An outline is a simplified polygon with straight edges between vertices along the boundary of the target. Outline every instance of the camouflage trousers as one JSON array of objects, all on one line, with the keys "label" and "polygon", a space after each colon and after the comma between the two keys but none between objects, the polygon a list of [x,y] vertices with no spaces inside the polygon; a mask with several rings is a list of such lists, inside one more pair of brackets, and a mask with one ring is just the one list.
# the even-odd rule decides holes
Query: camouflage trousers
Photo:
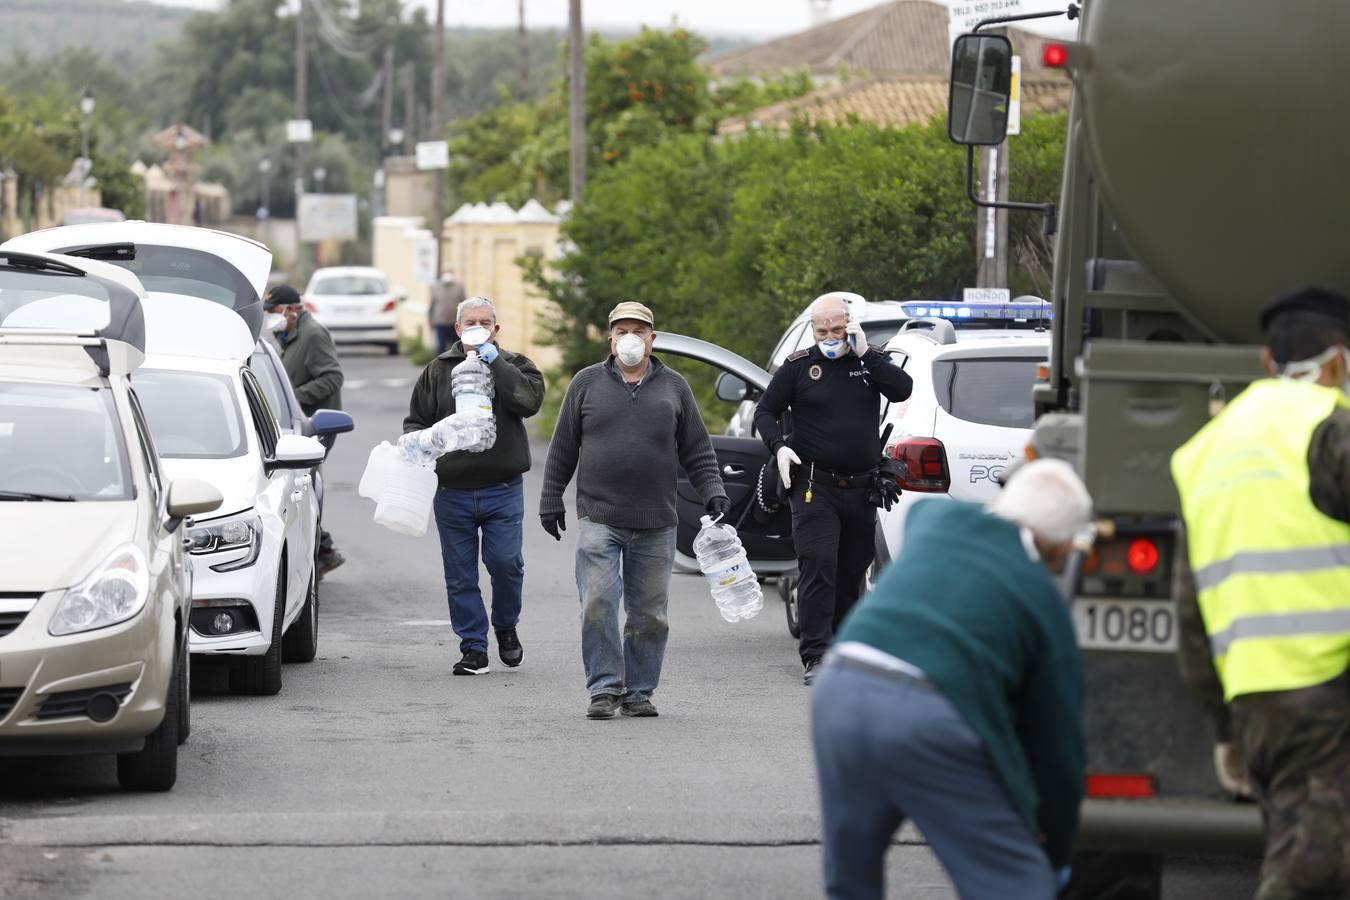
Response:
[{"label": "camouflage trousers", "polygon": [[1266,848],[1257,900],[1327,900],[1350,897],[1350,679],[1344,675],[1328,683],[1301,690],[1236,697],[1232,704],[1234,731],[1245,752],[1256,797],[1261,804],[1266,830]]}]

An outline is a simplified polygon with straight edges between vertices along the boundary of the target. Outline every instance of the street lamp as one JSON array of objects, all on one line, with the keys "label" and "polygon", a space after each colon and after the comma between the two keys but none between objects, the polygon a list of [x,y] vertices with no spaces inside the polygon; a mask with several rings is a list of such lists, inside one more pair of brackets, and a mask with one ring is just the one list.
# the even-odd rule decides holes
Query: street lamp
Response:
[{"label": "street lamp", "polygon": [[387,143],[390,148],[395,148],[401,146],[404,140],[404,132],[402,128],[394,127],[389,130],[387,137]]},{"label": "street lamp", "polygon": [[89,134],[91,121],[96,105],[94,94],[90,88],[86,87],[81,96],[79,103],[79,107],[82,117],[82,155],[80,167],[80,206],[86,206],[86,183],[92,166],[90,157]]},{"label": "street lamp", "polygon": [[326,169],[322,166],[314,168],[313,175],[316,187],[316,193],[322,193],[324,184],[326,177]]},{"label": "street lamp", "polygon": [[272,162],[269,157],[263,156],[259,162],[258,169],[262,177],[263,192],[262,203],[258,211],[258,220],[266,220],[270,215],[270,179],[272,168]]}]

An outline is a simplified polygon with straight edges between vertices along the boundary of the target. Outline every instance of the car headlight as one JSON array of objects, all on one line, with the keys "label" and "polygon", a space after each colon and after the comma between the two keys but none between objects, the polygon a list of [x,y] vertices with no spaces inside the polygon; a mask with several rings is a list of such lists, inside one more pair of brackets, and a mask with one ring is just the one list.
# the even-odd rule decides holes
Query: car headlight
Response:
[{"label": "car headlight", "polygon": [[243,550],[247,551],[242,557],[210,566],[213,571],[222,572],[234,571],[254,564],[260,555],[262,538],[262,523],[259,515],[249,512],[192,527],[187,533],[188,549],[190,554],[201,555]]},{"label": "car headlight", "polygon": [[48,629],[52,636],[63,636],[111,626],[132,618],[144,608],[149,591],[148,567],[143,552],[133,544],[116,549],[84,581],[67,591],[57,607]]}]

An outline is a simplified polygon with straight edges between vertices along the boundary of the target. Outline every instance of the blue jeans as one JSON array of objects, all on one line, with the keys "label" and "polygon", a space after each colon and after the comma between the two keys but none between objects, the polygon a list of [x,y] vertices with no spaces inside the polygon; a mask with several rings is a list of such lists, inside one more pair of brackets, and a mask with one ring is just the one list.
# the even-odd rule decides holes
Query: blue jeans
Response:
[{"label": "blue jeans", "polygon": [[524,502],[522,477],[509,482],[474,490],[440,489],[435,494],[434,509],[441,545],[451,624],[460,641],[460,652],[487,651],[487,631],[489,622],[479,584],[479,530],[482,534],[482,561],[492,580],[492,601],[491,624],[496,629],[514,628],[521,614],[524,567],[522,552]]},{"label": "blue jeans", "polygon": [[845,660],[829,659],[818,675],[811,690],[811,725],[821,800],[825,888],[830,900],[881,900],[884,896],[884,858],[895,833],[906,817],[912,819],[947,872],[962,900],[1049,900],[1056,895],[1056,880],[1047,858],[992,767],[981,739],[947,700],[933,687],[858,668]]},{"label": "blue jeans", "polygon": [[[649,699],[658,686],[668,634],[667,608],[669,583],[675,554],[676,528],[626,529],[597,524],[584,517],[580,520],[576,556],[576,576],[581,602],[582,652],[589,695],[612,694],[631,704]],[[621,639],[619,625],[619,610],[621,603],[627,615]]]},{"label": "blue jeans", "polygon": [[433,325],[437,344],[436,353],[438,356],[444,353],[458,340],[458,336],[455,331],[455,327],[452,323],[451,325]]}]

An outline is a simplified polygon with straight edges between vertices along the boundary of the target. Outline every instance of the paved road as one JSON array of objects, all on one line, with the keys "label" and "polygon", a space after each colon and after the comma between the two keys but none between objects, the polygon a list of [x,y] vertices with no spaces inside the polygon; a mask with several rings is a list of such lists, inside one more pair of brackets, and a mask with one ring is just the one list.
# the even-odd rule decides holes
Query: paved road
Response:
[{"label": "paved road", "polygon": [[[671,637],[655,720],[587,721],[572,566],[572,532],[558,545],[536,525],[538,473],[527,477],[525,666],[479,678],[451,678],[458,643],[449,629],[436,538],[405,538],[371,524],[373,505],[354,494],[368,448],[397,434],[415,371],[404,361],[352,353],[345,357],[349,386],[343,396],[359,427],[341,439],[327,468],[327,521],[349,561],[322,584],[320,657],[311,664],[286,666],[284,691],[275,698],[234,698],[208,670],[194,675],[194,733],[182,751],[178,786],[167,796],[119,793],[111,760],[0,761],[0,897],[347,897],[809,898],[819,896],[816,800],[805,728],[806,690],[775,599],[756,620],[731,626],[720,620],[700,578],[675,576],[671,601]],[[930,853],[907,831],[888,861],[893,897],[949,898],[952,890]],[[1250,891],[1250,866],[1179,865],[1174,895],[1228,897]]]}]

